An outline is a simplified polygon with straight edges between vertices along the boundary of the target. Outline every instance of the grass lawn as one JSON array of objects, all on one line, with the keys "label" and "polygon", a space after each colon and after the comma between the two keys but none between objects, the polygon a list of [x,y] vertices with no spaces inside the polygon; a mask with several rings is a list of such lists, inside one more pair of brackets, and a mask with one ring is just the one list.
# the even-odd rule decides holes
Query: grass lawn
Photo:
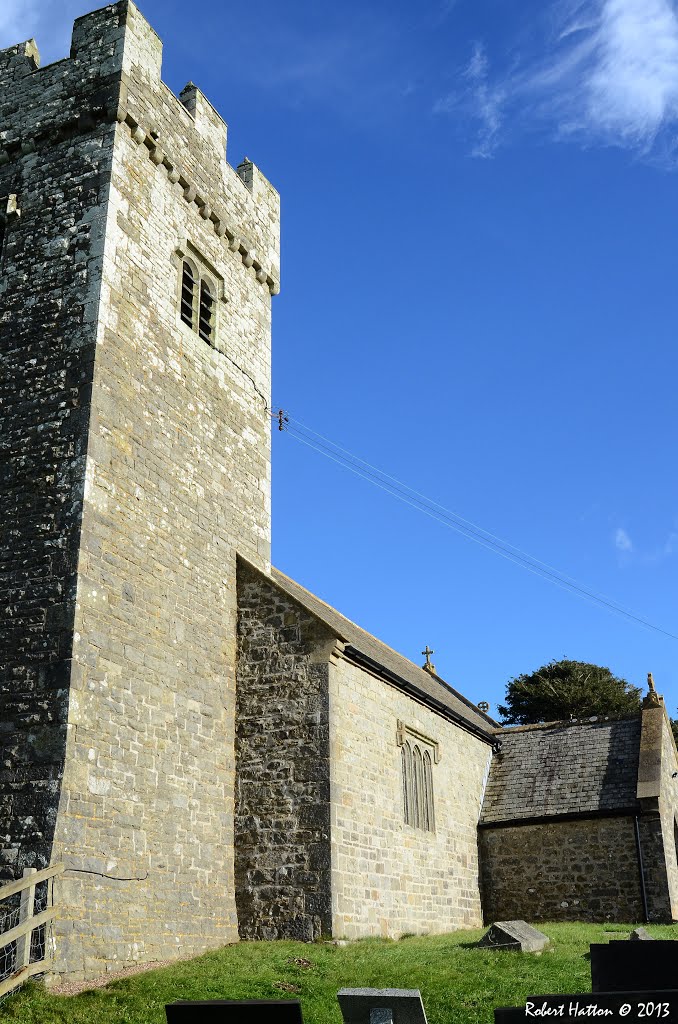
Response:
[{"label": "grass lawn", "polygon": [[[398,941],[362,940],[342,947],[281,941],[234,944],[191,960],[114,981],[107,986],[68,997],[47,994],[39,985],[30,985],[0,1004],[0,1024],[165,1024],[164,1004],[179,999],[300,998],[305,1024],[342,1024],[336,994],[341,987],[420,988],[429,1024],[492,1024],[494,1006],[522,1004],[528,995],[590,991],[589,944],[626,936],[633,926],[570,924],[539,925],[551,940],[551,947],[539,955],[474,949],[484,930],[460,931],[442,936],[405,938]],[[678,934],[673,926],[649,926],[654,938],[676,938]]]}]

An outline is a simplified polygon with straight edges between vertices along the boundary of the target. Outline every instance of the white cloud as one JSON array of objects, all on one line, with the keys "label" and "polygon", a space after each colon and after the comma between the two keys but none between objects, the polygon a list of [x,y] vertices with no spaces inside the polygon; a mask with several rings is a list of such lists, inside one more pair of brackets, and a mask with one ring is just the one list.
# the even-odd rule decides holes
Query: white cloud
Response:
[{"label": "white cloud", "polygon": [[[480,119],[480,137],[487,133],[489,123],[493,146],[497,146],[502,122],[506,133],[519,129],[547,129],[559,138],[590,144],[619,145],[647,155],[663,133],[669,150],[674,148],[673,134],[678,121],[678,13],[675,0],[552,0],[538,29],[536,43],[502,74],[489,75],[487,55],[476,46],[469,66],[457,77],[462,87],[472,66],[477,70],[475,116]],[[435,104],[436,112],[460,111],[459,104],[449,105],[452,93]]]},{"label": "white cloud", "polygon": [[618,528],[615,532],[614,539],[615,546],[619,551],[627,553],[633,551],[633,545],[631,539],[626,531],[622,528]]},{"label": "white cloud", "polygon": [[671,0],[607,0],[603,8],[597,42],[596,57],[585,84],[589,122],[611,140],[615,137],[645,143],[653,138],[665,120],[674,120],[678,112],[678,20]]},{"label": "white cloud", "polygon": [[489,78],[489,62],[483,43],[476,42],[471,58],[461,74],[462,82],[461,88],[438,100],[434,107],[434,113],[450,113],[457,112],[469,115],[479,123],[475,141],[470,155],[483,158],[489,158],[493,155],[498,144],[503,118],[502,108],[505,96],[504,91],[501,87],[491,84]]}]

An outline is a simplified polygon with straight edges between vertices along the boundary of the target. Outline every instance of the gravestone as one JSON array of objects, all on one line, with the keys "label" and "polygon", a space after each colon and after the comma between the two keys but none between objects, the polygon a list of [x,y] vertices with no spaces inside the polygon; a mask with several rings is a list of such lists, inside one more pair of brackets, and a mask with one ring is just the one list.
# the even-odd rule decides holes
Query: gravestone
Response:
[{"label": "gravestone", "polygon": [[651,944],[618,941],[607,944],[590,944],[592,992],[631,992],[664,991],[678,988],[678,943],[674,940],[653,940]]},{"label": "gravestone", "polygon": [[167,1024],[303,1024],[301,1006],[299,1000],[277,1000],[251,999],[249,1000],[226,1000],[180,1001],[165,1005]]},{"label": "gravestone", "polygon": [[345,1024],[428,1024],[419,990],[358,988],[360,989],[343,989],[338,992],[337,997]]},{"label": "gravestone", "polygon": [[[590,944],[591,960],[592,992],[585,994],[528,996],[524,1007],[497,1007],[494,1012],[495,1024],[532,1024],[535,1017],[543,1024],[544,1018],[553,1017],[576,1019],[583,1017],[607,1017],[607,1024],[649,1024],[650,1019],[662,1020],[662,1024],[678,1024],[678,944],[673,940],[653,940],[651,945],[637,942],[613,941],[608,944]],[[646,931],[643,938],[652,938]]]},{"label": "gravestone", "polygon": [[633,941],[638,941],[640,940],[645,941],[649,940],[651,941],[655,941],[653,937],[648,933],[646,929],[642,927],[638,927],[631,932],[629,939]]},{"label": "gravestone", "polygon": [[678,991],[669,990],[647,991],[537,995],[528,996],[524,1007],[502,1007],[494,1010],[495,1024],[535,1024],[535,1019],[543,1023],[546,1018],[554,1017],[576,1021],[583,1017],[605,1017],[608,1024],[649,1024],[650,1019],[659,1019],[665,1024],[678,1024]]},{"label": "gravestone", "polygon": [[549,943],[548,936],[521,920],[494,922],[479,942],[477,946],[485,948],[500,948],[526,952],[537,952],[543,950]]},{"label": "gravestone", "polygon": [[494,1011],[494,1018],[495,1024],[523,1024],[527,1021],[525,1007],[521,1006],[519,1007],[497,1007]]}]

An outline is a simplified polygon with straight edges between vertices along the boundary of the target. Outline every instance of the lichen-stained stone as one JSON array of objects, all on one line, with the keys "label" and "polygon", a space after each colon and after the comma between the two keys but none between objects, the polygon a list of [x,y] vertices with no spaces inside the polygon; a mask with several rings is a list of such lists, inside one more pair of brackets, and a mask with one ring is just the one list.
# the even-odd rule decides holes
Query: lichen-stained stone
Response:
[{"label": "lichen-stained stone", "polygon": [[[251,162],[236,171],[225,162],[226,125],[194,85],[178,100],[161,81],[161,42],[133,4],[124,0],[75,21],[70,58],[39,70],[33,43],[0,52],[0,198],[16,194],[18,213],[7,217],[0,283],[0,589],[1,873],[10,878],[27,866],[63,860],[67,869],[55,891],[61,912],[57,932],[57,968],[77,978],[133,962],[193,953],[237,938],[233,877],[233,813],[236,609],[235,550],[267,569],[270,543],[270,299],[279,282],[278,196]],[[210,345],[179,318],[181,265],[189,257],[212,282],[216,296],[216,331]],[[230,237],[249,240],[230,251]]]}]

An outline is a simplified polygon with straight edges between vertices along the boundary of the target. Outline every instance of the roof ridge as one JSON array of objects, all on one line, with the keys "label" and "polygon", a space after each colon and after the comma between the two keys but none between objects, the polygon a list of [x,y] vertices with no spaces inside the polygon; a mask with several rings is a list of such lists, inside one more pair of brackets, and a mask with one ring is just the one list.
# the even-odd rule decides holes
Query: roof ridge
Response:
[{"label": "roof ridge", "polygon": [[512,725],[502,725],[495,731],[499,733],[511,733],[533,731],[559,726],[564,727],[574,727],[583,725],[609,722],[614,721],[627,721],[640,719],[640,711],[636,713],[626,714],[597,715],[574,719],[564,720],[552,720],[547,722],[531,723],[524,723]]}]

